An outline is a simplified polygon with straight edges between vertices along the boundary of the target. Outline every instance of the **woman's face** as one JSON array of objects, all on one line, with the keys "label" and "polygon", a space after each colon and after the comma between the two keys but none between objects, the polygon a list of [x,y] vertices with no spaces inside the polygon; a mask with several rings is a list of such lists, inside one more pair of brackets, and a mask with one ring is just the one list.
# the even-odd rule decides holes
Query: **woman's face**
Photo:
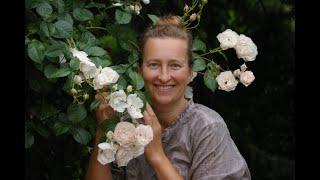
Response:
[{"label": "woman's face", "polygon": [[142,75],[145,81],[145,88],[151,92],[153,102],[159,104],[163,105],[170,104],[177,102],[184,99],[184,92],[186,87],[190,81],[192,75],[192,71],[188,63],[187,45],[187,41],[182,39],[174,38],[149,38],[145,44],[144,48],[143,57],[143,61],[141,71],[142,71]]}]

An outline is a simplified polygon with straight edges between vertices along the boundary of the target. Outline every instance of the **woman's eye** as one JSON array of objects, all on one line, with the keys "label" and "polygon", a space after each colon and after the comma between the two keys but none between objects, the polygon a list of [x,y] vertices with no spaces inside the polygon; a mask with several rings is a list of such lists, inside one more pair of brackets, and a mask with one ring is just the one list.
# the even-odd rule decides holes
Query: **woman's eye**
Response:
[{"label": "woman's eye", "polygon": [[181,68],[181,65],[177,64],[173,64],[170,66],[174,69],[178,69]]},{"label": "woman's eye", "polygon": [[154,63],[152,63],[147,66],[150,67],[152,69],[156,69],[158,66],[158,64]]}]

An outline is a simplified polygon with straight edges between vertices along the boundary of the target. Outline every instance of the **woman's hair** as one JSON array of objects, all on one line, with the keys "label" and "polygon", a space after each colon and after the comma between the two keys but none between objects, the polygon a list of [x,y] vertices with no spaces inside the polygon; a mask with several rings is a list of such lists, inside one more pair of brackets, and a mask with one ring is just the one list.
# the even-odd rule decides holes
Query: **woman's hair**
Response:
[{"label": "woman's hair", "polygon": [[141,49],[140,54],[141,55],[139,61],[140,67],[142,64],[143,58],[144,47],[146,43],[149,38],[176,38],[186,40],[188,47],[187,51],[188,55],[188,63],[191,68],[193,65],[191,47],[192,49],[192,37],[191,33],[186,30],[183,24],[182,19],[178,16],[168,15],[166,16],[160,17],[155,24],[147,28],[143,34],[143,35],[140,41],[140,45]]}]

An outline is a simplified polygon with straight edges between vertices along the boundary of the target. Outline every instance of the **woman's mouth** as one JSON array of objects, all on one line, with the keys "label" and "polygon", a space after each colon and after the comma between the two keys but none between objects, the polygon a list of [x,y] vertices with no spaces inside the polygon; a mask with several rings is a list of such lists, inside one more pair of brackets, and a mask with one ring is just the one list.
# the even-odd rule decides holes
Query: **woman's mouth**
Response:
[{"label": "woman's mouth", "polygon": [[169,91],[174,88],[174,85],[155,85],[156,89],[161,92],[165,92]]}]

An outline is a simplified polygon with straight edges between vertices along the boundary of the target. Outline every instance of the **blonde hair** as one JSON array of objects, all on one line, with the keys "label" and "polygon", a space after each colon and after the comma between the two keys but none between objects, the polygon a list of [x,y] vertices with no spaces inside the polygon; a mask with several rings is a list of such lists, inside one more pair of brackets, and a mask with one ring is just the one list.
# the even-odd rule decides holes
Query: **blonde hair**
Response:
[{"label": "blonde hair", "polygon": [[[160,17],[155,24],[147,28],[146,30],[143,34],[141,41],[140,40],[141,46],[140,44],[141,50],[140,54],[142,58],[143,57],[143,53],[145,44],[149,38],[177,38],[182,39],[187,41],[188,49],[187,48],[188,58],[188,63],[191,68],[193,64],[192,57],[192,50],[191,52],[192,44],[192,36],[190,32],[186,30],[183,24],[182,19],[178,16],[171,15],[167,15],[167,16]],[[141,57],[139,63],[141,66],[142,64],[142,59]]]}]

